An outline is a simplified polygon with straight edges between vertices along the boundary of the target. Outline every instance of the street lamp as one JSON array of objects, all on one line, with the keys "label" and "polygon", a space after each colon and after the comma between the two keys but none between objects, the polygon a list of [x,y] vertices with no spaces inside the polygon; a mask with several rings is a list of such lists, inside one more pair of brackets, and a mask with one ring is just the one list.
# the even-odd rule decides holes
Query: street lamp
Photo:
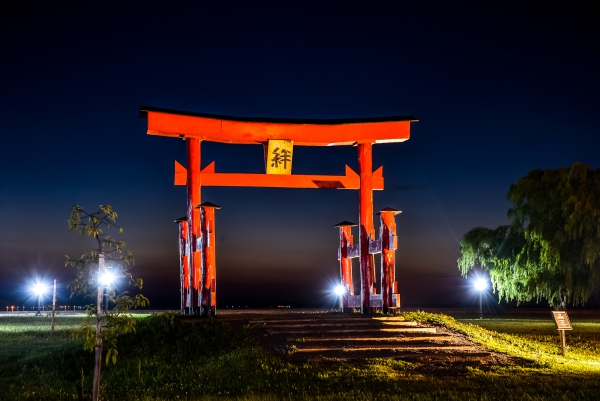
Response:
[{"label": "street lamp", "polygon": [[101,283],[105,288],[105,311],[108,311],[108,286],[110,286],[114,280],[115,279],[114,275],[111,271],[107,270],[108,271],[105,271],[101,278]]},{"label": "street lamp", "polygon": [[474,284],[475,288],[479,293],[479,318],[481,319],[483,318],[482,305],[482,293],[487,287],[487,282],[486,280],[482,278],[478,278],[475,282]]},{"label": "street lamp", "polygon": [[40,307],[41,309],[41,296],[44,294],[45,290],[45,286],[41,283],[36,283],[33,288],[33,292],[38,295],[38,305],[37,312],[35,316],[41,316]]},{"label": "street lamp", "polygon": [[346,290],[345,286],[341,285],[338,285],[334,287],[333,291],[336,296],[339,297],[339,302],[340,308],[343,308],[343,295],[345,294]]}]

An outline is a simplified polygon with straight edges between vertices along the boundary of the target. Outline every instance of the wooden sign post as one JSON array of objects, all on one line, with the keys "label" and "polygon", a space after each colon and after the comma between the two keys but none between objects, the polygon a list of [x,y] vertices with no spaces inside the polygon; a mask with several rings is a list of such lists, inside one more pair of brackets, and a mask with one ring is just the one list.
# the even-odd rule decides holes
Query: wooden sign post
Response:
[{"label": "wooden sign post", "polygon": [[552,315],[560,335],[561,343],[561,350],[563,357],[566,353],[566,341],[565,330],[572,330],[572,326],[566,311],[552,311]]}]

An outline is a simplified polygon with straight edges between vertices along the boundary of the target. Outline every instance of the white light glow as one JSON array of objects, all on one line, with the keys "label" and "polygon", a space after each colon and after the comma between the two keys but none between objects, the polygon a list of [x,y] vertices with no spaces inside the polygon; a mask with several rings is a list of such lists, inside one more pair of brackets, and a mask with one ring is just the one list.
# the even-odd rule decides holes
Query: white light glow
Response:
[{"label": "white light glow", "polygon": [[339,296],[342,296],[345,292],[345,287],[341,285],[337,285],[334,289],[334,293]]},{"label": "white light glow", "polygon": [[481,278],[480,278],[476,280],[474,284],[476,290],[481,291],[485,290],[487,287],[487,282],[485,279]]},{"label": "white light glow", "polygon": [[37,295],[41,295],[45,293],[46,289],[45,285],[41,283],[38,283],[33,286],[33,292]]},{"label": "white light glow", "polygon": [[113,282],[115,278],[112,272],[111,271],[107,271],[102,275],[101,280],[102,285],[107,286],[111,284]]}]

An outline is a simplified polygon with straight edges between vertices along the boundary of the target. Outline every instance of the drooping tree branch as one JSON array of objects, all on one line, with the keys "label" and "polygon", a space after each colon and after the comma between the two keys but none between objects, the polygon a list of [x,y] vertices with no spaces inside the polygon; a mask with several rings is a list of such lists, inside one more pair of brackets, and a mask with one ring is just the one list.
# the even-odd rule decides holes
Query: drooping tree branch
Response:
[{"label": "drooping tree branch", "polygon": [[489,271],[494,289],[498,291],[500,298],[520,302],[545,299],[554,307],[564,309],[568,303],[575,305],[584,304],[592,294],[600,289],[600,170],[595,171],[580,163],[575,163],[569,168],[533,170],[511,187],[507,196],[512,205],[507,214],[511,225],[492,230],[482,227],[474,228],[464,235],[460,245],[461,256],[457,264],[463,275],[477,265]]}]

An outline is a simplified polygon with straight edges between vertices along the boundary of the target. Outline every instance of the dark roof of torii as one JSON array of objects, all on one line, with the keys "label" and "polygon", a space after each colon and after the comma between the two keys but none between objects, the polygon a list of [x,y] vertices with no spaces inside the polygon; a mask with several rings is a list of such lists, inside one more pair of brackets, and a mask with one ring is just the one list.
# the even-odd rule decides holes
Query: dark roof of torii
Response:
[{"label": "dark roof of torii", "polygon": [[402,211],[400,210],[389,207],[386,207],[382,209],[377,213],[375,214],[377,215],[381,214],[383,212],[394,212],[395,215],[402,213]]},{"label": "dark roof of torii", "polygon": [[343,221],[339,223],[333,226],[336,227],[340,227],[349,226],[354,227],[352,226],[357,226],[357,224],[347,221]]},{"label": "dark roof of torii", "polygon": [[194,208],[209,207],[217,209],[221,209],[221,206],[215,204],[210,202],[204,202]]}]

